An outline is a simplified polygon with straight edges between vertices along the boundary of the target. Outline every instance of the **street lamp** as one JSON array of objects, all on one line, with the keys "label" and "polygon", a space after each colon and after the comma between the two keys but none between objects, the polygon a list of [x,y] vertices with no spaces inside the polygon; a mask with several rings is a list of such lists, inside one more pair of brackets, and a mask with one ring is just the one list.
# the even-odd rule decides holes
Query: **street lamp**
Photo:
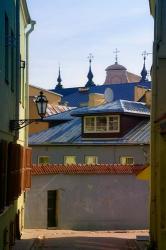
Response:
[{"label": "street lamp", "polygon": [[10,120],[10,129],[13,130],[18,130],[32,123],[33,122],[44,122],[43,118],[45,117],[46,113],[47,105],[48,101],[45,95],[44,96],[42,91],[40,91],[40,95],[36,97],[36,100],[35,101],[38,113],[38,115],[42,118],[40,119],[30,119],[14,120]]},{"label": "street lamp", "polygon": [[36,103],[38,114],[41,118],[42,119],[45,117],[47,106],[48,101],[45,95],[44,96],[42,91],[40,91],[40,95],[38,96],[37,97],[35,101]]}]

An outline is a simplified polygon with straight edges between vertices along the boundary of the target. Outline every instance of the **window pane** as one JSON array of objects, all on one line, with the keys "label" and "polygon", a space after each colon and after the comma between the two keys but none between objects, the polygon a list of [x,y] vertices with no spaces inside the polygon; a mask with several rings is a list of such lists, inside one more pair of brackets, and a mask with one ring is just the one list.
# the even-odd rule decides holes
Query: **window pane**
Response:
[{"label": "window pane", "polygon": [[105,117],[96,117],[96,130],[97,132],[102,131],[100,132],[105,131],[107,130],[107,118]]},{"label": "window pane", "polygon": [[5,14],[5,79],[6,83],[9,83],[9,22],[7,14]]},{"label": "window pane", "polygon": [[113,117],[109,117],[109,131],[119,131],[119,117],[117,116],[111,116]]},{"label": "window pane", "polygon": [[94,131],[95,127],[95,118],[93,117],[86,117],[85,120],[85,131],[90,131],[88,132]]},{"label": "window pane", "polygon": [[128,157],[124,156],[120,158],[120,163],[123,165],[134,164],[134,158],[132,157]]},{"label": "window pane", "polygon": [[64,159],[64,164],[76,164],[76,157],[74,156],[65,156]]},{"label": "window pane", "polygon": [[38,163],[41,164],[48,164],[49,162],[49,157],[47,156],[39,156]]},{"label": "window pane", "polygon": [[86,156],[85,159],[85,164],[97,164],[97,157],[95,156]]}]

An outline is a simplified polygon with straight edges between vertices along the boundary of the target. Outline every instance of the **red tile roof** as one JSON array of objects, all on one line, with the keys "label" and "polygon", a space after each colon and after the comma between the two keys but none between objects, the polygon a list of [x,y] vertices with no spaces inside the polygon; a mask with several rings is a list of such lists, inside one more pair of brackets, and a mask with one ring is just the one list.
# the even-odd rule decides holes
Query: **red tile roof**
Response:
[{"label": "red tile roof", "polygon": [[99,164],[95,165],[79,164],[73,165],[53,164],[44,164],[36,165],[38,164],[33,164],[32,171],[32,175],[40,175],[59,174],[65,174],[69,175],[74,174],[103,174],[122,175],[136,175],[146,167],[143,165],[130,165],[110,164]]},{"label": "red tile roof", "polygon": [[52,104],[48,104],[47,107],[46,117],[47,116],[49,116],[54,114],[58,114],[72,109],[72,108],[67,106],[61,105]]}]

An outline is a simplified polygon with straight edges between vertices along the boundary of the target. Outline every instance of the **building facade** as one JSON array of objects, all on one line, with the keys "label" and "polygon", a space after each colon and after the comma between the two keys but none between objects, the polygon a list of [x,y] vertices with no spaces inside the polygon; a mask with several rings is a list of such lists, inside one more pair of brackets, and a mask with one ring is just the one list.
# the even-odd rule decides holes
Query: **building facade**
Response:
[{"label": "building facade", "polygon": [[0,249],[6,250],[11,249],[14,244],[15,238],[20,239],[21,235],[21,231],[24,226],[24,209],[25,193],[26,189],[30,187],[31,150],[27,145],[27,134],[26,129],[14,130],[11,121],[14,120],[25,119],[27,116],[27,107],[28,102],[27,95],[27,85],[26,72],[27,66],[26,42],[28,38],[25,29],[30,25],[31,27],[31,20],[25,0],[7,1],[4,0],[0,2],[0,51],[0,83],[1,87],[0,96],[0,103],[1,107],[0,114],[1,118],[0,127],[0,190],[1,188],[0,199]]},{"label": "building facade", "polygon": [[153,55],[152,80],[153,81],[152,94],[152,105],[151,132],[152,130],[151,139],[151,208],[150,213],[151,217],[150,224],[151,249],[155,249],[160,250],[166,249],[166,204],[165,200],[166,198],[166,181],[165,183],[166,170],[165,165],[166,167],[166,118],[166,87],[165,83],[166,73],[166,35],[165,31],[166,23],[166,2],[163,0],[150,0],[150,7],[151,13],[154,17],[154,32]]},{"label": "building facade", "polygon": [[137,179],[136,175],[142,168],[142,166],[131,166],[104,164],[93,166],[85,165],[72,165],[68,166],[52,164],[48,165],[34,165],[32,172],[32,186],[27,195],[25,226],[27,228],[53,228],[62,229],[85,230],[112,230],[147,229],[148,225],[148,199],[148,185],[147,181],[141,181]]},{"label": "building facade", "polygon": [[49,123],[49,120],[56,122],[50,128],[41,132],[34,134],[29,137],[29,144],[33,149],[32,188],[27,197],[26,210],[26,218],[25,227],[41,228],[56,227],[68,229],[113,229],[147,229],[148,221],[147,213],[148,181],[142,182],[136,178],[136,170],[141,171],[149,162],[149,148],[150,126],[149,118],[150,112],[148,106],[144,103],[119,100],[114,102],[92,107],[78,108],[56,115],[45,118]]},{"label": "building facade", "polygon": [[149,149],[150,127],[150,120],[149,122],[150,111],[148,107],[145,103],[125,101],[126,100],[119,100],[114,102],[92,107],[78,108],[56,115],[50,116],[45,120],[54,122],[49,129],[33,134],[29,138],[29,144],[33,149],[32,159],[35,164],[41,163],[62,164],[68,163],[79,164],[85,164],[89,162],[96,164],[120,164],[123,162],[133,164],[149,164]]}]

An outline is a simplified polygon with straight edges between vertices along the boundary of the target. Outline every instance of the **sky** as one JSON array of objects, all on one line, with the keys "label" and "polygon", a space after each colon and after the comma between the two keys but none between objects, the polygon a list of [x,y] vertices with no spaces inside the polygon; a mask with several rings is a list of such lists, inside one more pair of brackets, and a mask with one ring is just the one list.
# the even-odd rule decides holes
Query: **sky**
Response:
[{"label": "sky", "polygon": [[[118,55],[118,63],[124,65],[129,71],[140,75],[143,65],[143,61],[142,52],[146,50],[148,53],[152,53],[153,29],[153,19],[150,15],[148,0],[141,0],[137,1],[129,0],[49,0],[27,0],[28,5],[31,18],[36,21],[35,29],[30,35],[29,58],[30,56],[29,77],[30,84],[48,89],[52,89],[56,86],[57,82],[59,63],[61,68],[61,74],[63,87],[67,87],[84,86],[87,81],[87,75],[89,67],[88,56],[91,52],[93,54],[92,69],[94,76],[93,80],[98,86],[104,83],[106,75],[105,69],[110,65],[115,63],[115,56],[114,52],[116,48],[121,52]],[[149,71],[152,63],[152,55],[148,55],[146,62],[147,71]]]}]

